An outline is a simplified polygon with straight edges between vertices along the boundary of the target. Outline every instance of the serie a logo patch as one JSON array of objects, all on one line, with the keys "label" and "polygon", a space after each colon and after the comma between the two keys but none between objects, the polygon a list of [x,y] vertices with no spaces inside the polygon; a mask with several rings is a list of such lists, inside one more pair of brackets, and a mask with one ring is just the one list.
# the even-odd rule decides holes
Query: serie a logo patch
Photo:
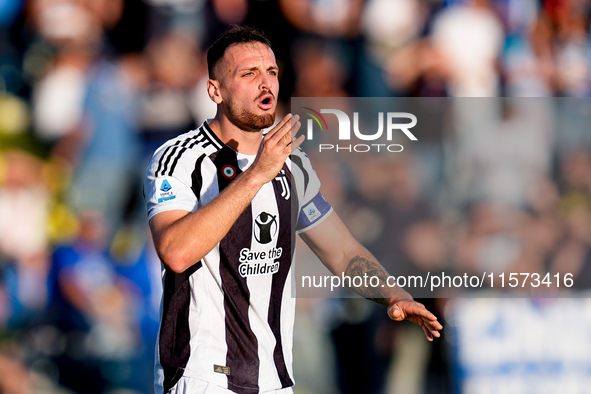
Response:
[{"label": "serie a logo patch", "polygon": [[177,198],[172,190],[173,189],[169,181],[165,179],[164,179],[161,184],[159,190],[159,194],[158,203],[160,203],[171,200]]},{"label": "serie a logo patch", "polygon": [[312,202],[306,206],[303,210],[306,216],[310,222],[314,221],[322,215],[321,213],[313,202]]},{"label": "serie a logo patch", "polygon": [[172,187],[168,181],[164,179],[161,185],[160,190],[164,192],[168,192]]}]

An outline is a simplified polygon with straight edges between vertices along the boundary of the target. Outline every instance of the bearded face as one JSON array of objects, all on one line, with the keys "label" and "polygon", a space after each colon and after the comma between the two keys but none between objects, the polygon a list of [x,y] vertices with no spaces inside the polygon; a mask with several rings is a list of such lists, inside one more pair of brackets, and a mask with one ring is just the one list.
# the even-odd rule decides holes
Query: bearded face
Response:
[{"label": "bearded face", "polygon": [[[231,122],[243,130],[256,132],[269,127],[273,125],[275,120],[275,108],[273,108],[273,112],[269,111],[262,113],[258,111],[250,109],[246,106],[244,106],[232,99],[227,101],[227,115]],[[269,94],[267,90],[266,94]],[[273,101],[275,100],[273,96]],[[255,102],[259,100],[258,98]]]},{"label": "bearded face", "polygon": [[251,43],[236,44],[228,48],[218,66],[220,90],[222,99],[221,106],[227,118],[242,130],[257,132],[274,124],[279,85],[278,80],[278,71],[274,55],[271,49],[262,43],[255,42]]}]

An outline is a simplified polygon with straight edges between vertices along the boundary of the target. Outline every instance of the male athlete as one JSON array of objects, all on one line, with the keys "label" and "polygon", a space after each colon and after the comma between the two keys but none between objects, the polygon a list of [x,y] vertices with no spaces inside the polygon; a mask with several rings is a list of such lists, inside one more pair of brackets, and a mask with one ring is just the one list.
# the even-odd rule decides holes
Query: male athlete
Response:
[{"label": "male athlete", "polygon": [[[296,231],[334,274],[378,276],[385,284],[387,274],[371,254],[354,239],[319,191],[320,183],[307,157],[298,147],[304,137],[295,138],[300,125],[299,117],[289,114],[264,136],[262,130],[273,125],[278,94],[278,68],[268,39],[254,28],[233,27],[218,38],[207,53],[209,75],[208,94],[217,105],[217,114],[198,128],[166,143],[156,151],[147,171],[145,190],[151,230],[157,251],[163,263],[164,290],[157,353],[155,384],[157,393],[293,393],[292,344],[295,303],[291,290],[293,246]],[[355,290],[362,295],[387,306],[389,316],[395,320],[409,320],[421,326],[429,340],[439,336],[440,325],[436,318],[402,289],[387,295],[376,288]],[[291,216],[292,204],[297,210],[297,217]]]}]

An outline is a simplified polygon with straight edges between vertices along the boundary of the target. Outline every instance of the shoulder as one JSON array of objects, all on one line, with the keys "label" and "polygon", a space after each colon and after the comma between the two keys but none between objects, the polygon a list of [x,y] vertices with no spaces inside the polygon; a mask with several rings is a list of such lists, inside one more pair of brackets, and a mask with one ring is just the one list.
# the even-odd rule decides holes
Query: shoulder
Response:
[{"label": "shoulder", "polygon": [[168,141],[159,147],[153,155],[148,168],[148,173],[152,173],[155,177],[176,175],[177,172],[184,168],[188,168],[192,169],[197,161],[201,158],[206,157],[220,150],[224,146],[221,142],[209,128],[205,121],[200,127],[194,130],[190,131]]}]

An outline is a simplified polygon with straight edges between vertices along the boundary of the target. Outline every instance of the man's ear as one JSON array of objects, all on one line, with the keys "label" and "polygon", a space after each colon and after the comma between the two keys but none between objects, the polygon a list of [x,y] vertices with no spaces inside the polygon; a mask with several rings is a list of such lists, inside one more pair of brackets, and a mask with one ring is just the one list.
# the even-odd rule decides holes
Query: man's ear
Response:
[{"label": "man's ear", "polygon": [[221,104],[223,101],[221,94],[219,81],[214,79],[208,79],[207,84],[207,89],[210,99],[216,103],[217,104]]}]

